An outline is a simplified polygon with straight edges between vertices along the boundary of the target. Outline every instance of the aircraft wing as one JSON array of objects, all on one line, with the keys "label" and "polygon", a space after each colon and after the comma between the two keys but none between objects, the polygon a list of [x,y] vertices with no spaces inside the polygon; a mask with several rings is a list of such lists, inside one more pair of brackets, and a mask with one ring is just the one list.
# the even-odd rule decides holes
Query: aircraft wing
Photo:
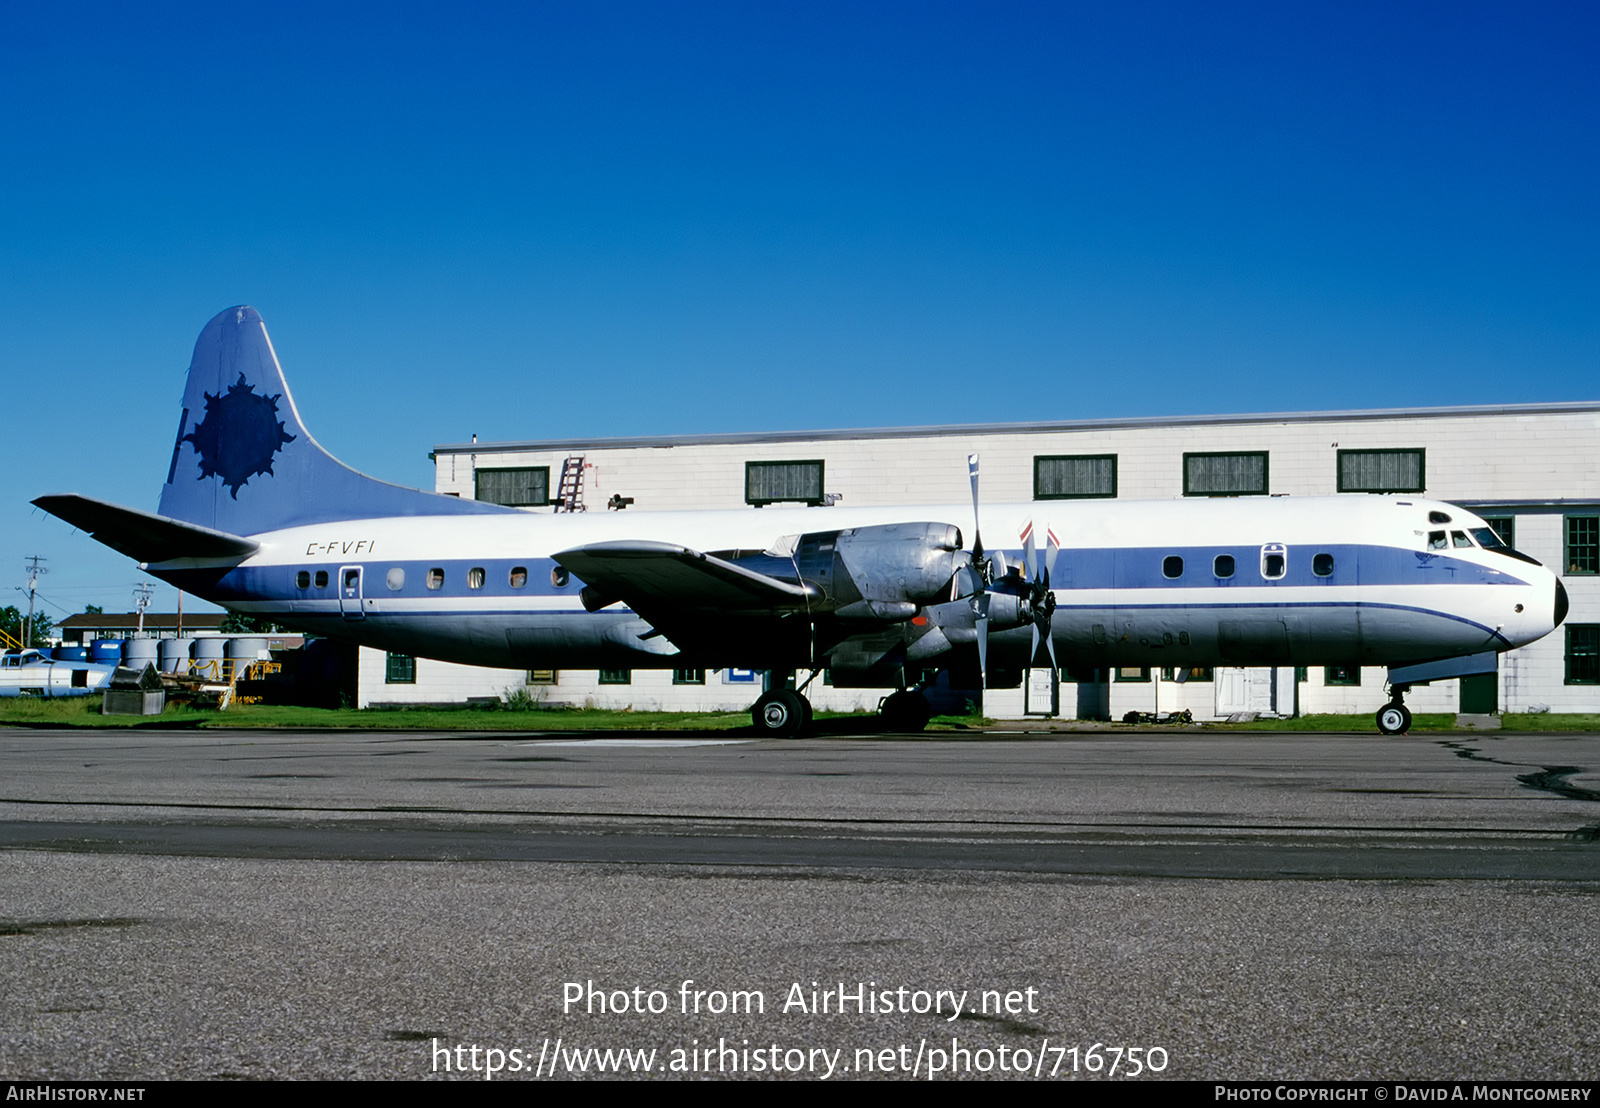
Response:
[{"label": "aircraft wing", "polygon": [[659,626],[652,613],[673,622],[692,613],[766,614],[802,611],[820,595],[814,587],[778,579],[692,549],[665,542],[640,540],[603,542],[574,548],[554,554],[554,560],[584,581],[595,597],[621,600]]},{"label": "aircraft wing", "polygon": [[40,496],[31,503],[89,533],[98,541],[143,563],[156,563],[178,558],[227,558],[248,556],[260,548],[258,541],[75,494]]}]

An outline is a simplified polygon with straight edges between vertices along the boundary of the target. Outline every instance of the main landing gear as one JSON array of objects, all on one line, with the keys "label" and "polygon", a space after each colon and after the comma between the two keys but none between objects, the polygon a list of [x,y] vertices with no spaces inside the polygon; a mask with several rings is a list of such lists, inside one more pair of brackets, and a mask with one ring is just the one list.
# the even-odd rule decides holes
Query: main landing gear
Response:
[{"label": "main landing gear", "polygon": [[918,690],[902,690],[891,694],[882,701],[879,708],[879,716],[885,730],[892,732],[922,732],[932,717],[932,707],[926,696]]},{"label": "main landing gear", "polygon": [[1386,735],[1395,735],[1407,733],[1412,725],[1412,713],[1403,704],[1403,695],[1409,690],[1409,686],[1397,685],[1391,687],[1392,700],[1377,712],[1376,721],[1379,731]]},{"label": "main landing gear", "polygon": [[812,719],[812,709],[809,701],[794,690],[779,688],[767,692],[757,701],[752,710],[753,723],[758,733],[771,738],[787,738],[796,736],[809,727]]}]

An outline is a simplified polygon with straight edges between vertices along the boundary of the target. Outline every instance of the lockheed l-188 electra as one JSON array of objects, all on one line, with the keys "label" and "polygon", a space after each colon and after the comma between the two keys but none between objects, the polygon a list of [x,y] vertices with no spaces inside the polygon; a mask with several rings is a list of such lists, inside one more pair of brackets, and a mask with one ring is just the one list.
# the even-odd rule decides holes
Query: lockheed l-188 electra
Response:
[{"label": "lockheed l-188 electra", "polygon": [[1566,595],[1555,573],[1505,544],[1486,521],[1454,505],[1413,496],[1261,497],[979,504],[977,456],[967,457],[970,499],[945,506],[791,507],[705,511],[550,514],[402,487],[370,478],[338,462],[313,439],[300,417],[259,314],[237,306],[208,322],[195,347],[157,513],[149,513],[74,494],[41,496],[33,502],[139,562],[149,574],[230,609],[304,631],[422,657],[501,668],[737,668],[769,671],[768,687],[751,709],[758,732],[796,735],[811,713],[794,674],[828,672],[833,685],[892,689],[882,708],[892,728],[921,729],[930,712],[923,690],[945,670],[957,687],[1016,685],[1030,666],[1388,666],[1391,698],[1376,718],[1386,734],[1410,727],[1403,694],[1414,684],[1495,671],[1498,654],[1546,636],[1566,617]]}]

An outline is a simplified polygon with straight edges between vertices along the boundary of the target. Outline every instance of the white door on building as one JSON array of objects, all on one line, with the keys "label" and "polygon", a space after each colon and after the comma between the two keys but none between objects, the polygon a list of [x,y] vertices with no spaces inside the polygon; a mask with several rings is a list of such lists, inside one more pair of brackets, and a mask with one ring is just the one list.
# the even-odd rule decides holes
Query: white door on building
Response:
[{"label": "white door on building", "polygon": [[1215,713],[1221,718],[1240,712],[1271,713],[1275,711],[1274,668],[1228,668],[1214,670]]}]

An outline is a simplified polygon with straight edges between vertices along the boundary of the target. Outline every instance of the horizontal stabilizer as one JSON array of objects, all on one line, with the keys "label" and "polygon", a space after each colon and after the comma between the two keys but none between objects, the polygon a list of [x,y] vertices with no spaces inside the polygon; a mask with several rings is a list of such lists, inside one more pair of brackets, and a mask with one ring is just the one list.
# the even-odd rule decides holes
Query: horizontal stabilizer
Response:
[{"label": "horizontal stabilizer", "polygon": [[42,496],[31,503],[89,533],[98,541],[141,562],[156,563],[178,558],[228,558],[248,556],[256,551],[260,544],[247,538],[74,494]]},{"label": "horizontal stabilizer", "polygon": [[800,610],[820,595],[813,588],[765,575],[713,556],[670,543],[640,540],[596,543],[555,553],[554,560],[602,594],[617,597],[639,612],[668,609],[678,612],[702,610],[722,612]]}]

